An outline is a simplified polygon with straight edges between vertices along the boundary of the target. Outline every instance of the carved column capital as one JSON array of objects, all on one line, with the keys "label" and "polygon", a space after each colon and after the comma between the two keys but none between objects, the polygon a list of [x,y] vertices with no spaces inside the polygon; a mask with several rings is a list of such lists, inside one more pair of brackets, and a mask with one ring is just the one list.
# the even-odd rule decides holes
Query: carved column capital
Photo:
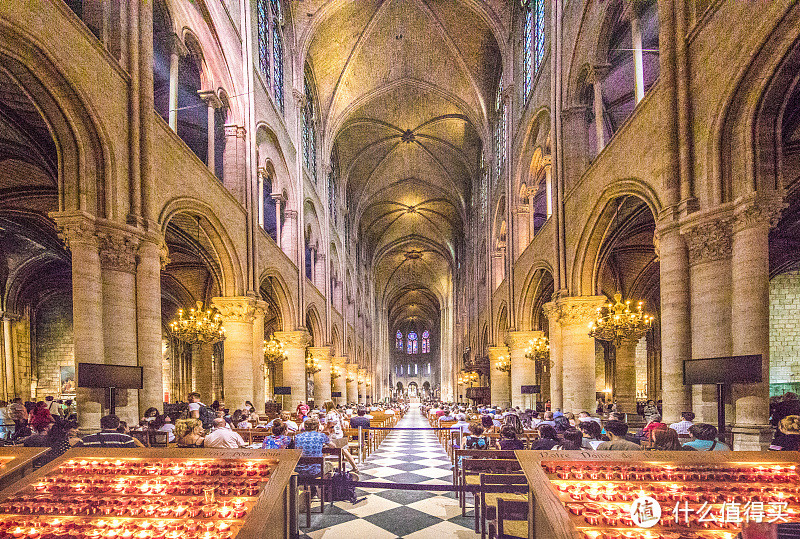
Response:
[{"label": "carved column capital", "polygon": [[310,334],[304,329],[301,330],[291,331],[280,331],[274,332],[274,337],[284,344],[285,348],[300,349],[304,349],[313,343]]},{"label": "carved column capital", "polygon": [[201,100],[202,100],[206,103],[208,107],[212,107],[215,109],[222,108],[222,102],[217,94],[214,90],[199,90],[197,93]]},{"label": "carved column capital", "polygon": [[298,214],[297,210],[291,209],[285,209],[284,212],[284,216],[286,220],[292,219],[293,220],[297,218]]},{"label": "carved column capital", "polygon": [[323,346],[321,347],[309,347],[308,350],[311,355],[319,360],[330,360],[332,355],[332,351],[330,346]]},{"label": "carved column capital", "polygon": [[224,322],[252,323],[254,321],[256,312],[256,300],[248,296],[240,296],[236,297],[216,297],[211,299],[214,306],[220,313]]},{"label": "carved column capital", "polygon": [[506,343],[511,351],[527,349],[530,341],[543,336],[543,332],[539,331],[514,331],[508,333],[506,339]]},{"label": "carved column capital", "polygon": [[138,250],[140,239],[132,233],[120,230],[110,229],[103,229],[97,233],[100,260],[102,268],[129,273],[135,273],[136,269],[136,254]]},{"label": "carved column capital", "polygon": [[730,258],[732,250],[732,226],[733,218],[729,216],[710,219],[684,228],[680,231],[686,242],[689,254],[689,263],[693,265]]},{"label": "carved column capital", "polygon": [[778,223],[780,219],[782,211],[789,205],[784,199],[784,192],[773,191],[768,193],[755,193],[737,200],[733,220],[733,233],[755,226],[767,225],[771,228],[775,227]]},{"label": "carved column capital", "polygon": [[558,322],[561,326],[580,325],[587,325],[592,321],[596,319],[598,309],[608,300],[603,296],[576,296],[572,297],[563,297],[553,302],[546,303],[543,307],[545,314],[549,319]]},{"label": "carved column capital", "polygon": [[55,221],[58,229],[58,236],[64,243],[68,250],[73,249],[75,245],[79,244],[86,245],[96,248],[98,245],[98,239],[96,233],[96,226],[94,217],[81,211],[76,211],[72,212],[56,212],[50,213],[50,217]]},{"label": "carved column capital", "polygon": [[227,124],[225,125],[224,126],[224,132],[226,137],[230,137],[233,138],[237,136],[238,134],[239,126],[238,126],[234,124]]}]

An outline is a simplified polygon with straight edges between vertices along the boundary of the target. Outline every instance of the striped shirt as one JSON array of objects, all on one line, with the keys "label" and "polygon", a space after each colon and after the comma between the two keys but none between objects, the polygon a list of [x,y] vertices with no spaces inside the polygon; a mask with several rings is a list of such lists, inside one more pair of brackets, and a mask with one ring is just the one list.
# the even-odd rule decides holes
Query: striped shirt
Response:
[{"label": "striped shirt", "polygon": [[85,436],[75,445],[78,447],[102,447],[125,448],[135,448],[136,446],[134,439],[131,436],[113,431],[102,431],[95,434]]}]

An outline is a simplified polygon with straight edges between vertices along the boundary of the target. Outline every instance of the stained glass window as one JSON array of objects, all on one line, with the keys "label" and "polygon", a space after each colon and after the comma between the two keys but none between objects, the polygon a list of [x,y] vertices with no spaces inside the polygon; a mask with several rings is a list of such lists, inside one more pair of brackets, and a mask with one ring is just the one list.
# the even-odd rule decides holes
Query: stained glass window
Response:
[{"label": "stained glass window", "polygon": [[257,0],[256,9],[257,7],[257,21],[259,56],[259,66],[268,88],[270,84],[270,61],[269,38],[269,18],[267,0]]},{"label": "stained glass window", "polygon": [[337,188],[338,164],[336,158],[331,159],[330,171],[328,181],[328,192],[329,212],[330,220],[336,225],[338,221],[337,202]]},{"label": "stained glass window", "polygon": [[402,350],[403,348],[403,336],[402,332],[398,330],[396,334],[396,349],[398,350]]},{"label": "stained glass window", "polygon": [[430,335],[428,330],[424,330],[422,334],[422,353],[429,353],[430,351]]},{"label": "stained glass window", "polygon": [[533,37],[532,33],[533,27],[533,14],[530,7],[526,7],[524,15],[523,42],[523,56],[524,98],[527,99],[531,89],[533,77],[532,60],[532,47]]},{"label": "stained glass window", "polygon": [[502,79],[498,85],[495,103],[496,114],[495,137],[496,167],[497,179],[499,180],[501,171],[504,165],[506,144],[505,138],[506,134],[505,127],[507,112],[507,105],[502,97],[503,90]]},{"label": "stained glass window", "polygon": [[545,36],[545,5],[544,0],[534,0],[535,22],[535,52],[534,56],[535,66],[535,71],[538,72],[542,62],[544,54]]},{"label": "stained glass window", "polygon": [[281,112],[284,113],[284,80],[283,57],[283,49],[281,33],[278,24],[273,24],[273,52],[274,74],[274,83],[273,90],[275,99]]},{"label": "stained glass window", "polygon": [[281,5],[280,0],[270,0],[271,7],[273,16],[276,23],[282,25],[283,23],[283,17]]},{"label": "stained glass window", "polygon": [[316,180],[316,154],[315,147],[316,137],[314,121],[313,97],[310,84],[307,78],[304,80],[305,98],[305,103],[302,118],[303,151],[304,163],[315,182]]},{"label": "stained glass window", "polygon": [[418,354],[418,340],[416,332],[412,331],[408,333],[407,342],[407,354]]}]

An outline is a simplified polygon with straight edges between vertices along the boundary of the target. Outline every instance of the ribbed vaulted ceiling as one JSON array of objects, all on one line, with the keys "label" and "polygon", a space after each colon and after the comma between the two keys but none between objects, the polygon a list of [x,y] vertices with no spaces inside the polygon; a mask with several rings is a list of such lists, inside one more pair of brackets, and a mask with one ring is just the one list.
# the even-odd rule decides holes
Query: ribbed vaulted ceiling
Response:
[{"label": "ribbed vaulted ceiling", "polygon": [[[412,317],[436,320],[442,299],[448,295],[457,246],[463,234],[472,183],[479,171],[482,134],[486,132],[500,60],[499,50],[490,28],[468,2],[453,0],[361,0],[354,2],[317,2],[316,7],[337,8],[316,28],[307,55],[313,72],[324,124],[337,149],[347,203],[360,238],[372,259],[377,291],[390,307],[390,327]],[[311,6],[303,6],[303,11],[314,12]]]}]

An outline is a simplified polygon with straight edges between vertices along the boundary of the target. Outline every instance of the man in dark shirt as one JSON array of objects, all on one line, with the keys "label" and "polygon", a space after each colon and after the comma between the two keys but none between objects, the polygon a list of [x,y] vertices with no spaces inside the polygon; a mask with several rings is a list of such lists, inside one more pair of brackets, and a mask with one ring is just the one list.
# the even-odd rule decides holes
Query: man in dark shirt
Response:
[{"label": "man in dark shirt", "polygon": [[116,430],[121,422],[116,415],[108,415],[101,418],[100,422],[102,430],[98,433],[86,436],[75,445],[78,447],[102,447],[125,448],[132,448],[136,447],[134,439],[129,435],[117,432]]},{"label": "man in dark shirt", "polygon": [[350,418],[350,428],[356,428],[361,427],[367,430],[370,426],[370,420],[365,417],[366,413],[366,409],[363,407],[359,407],[357,410],[357,416]]}]

